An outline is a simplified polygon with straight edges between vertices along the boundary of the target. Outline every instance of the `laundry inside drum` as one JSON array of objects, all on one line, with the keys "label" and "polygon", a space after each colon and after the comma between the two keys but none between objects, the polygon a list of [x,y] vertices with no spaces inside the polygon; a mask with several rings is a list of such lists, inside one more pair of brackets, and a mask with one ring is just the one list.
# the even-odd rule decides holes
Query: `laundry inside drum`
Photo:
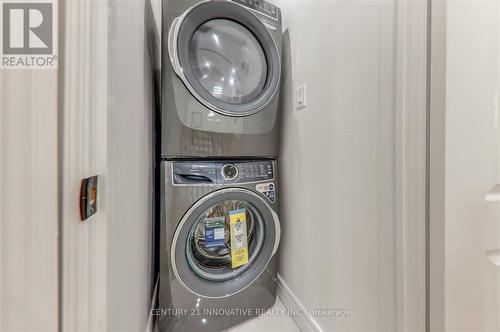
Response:
[{"label": "laundry inside drum", "polygon": [[[208,280],[220,281],[230,279],[240,274],[250,266],[257,256],[263,244],[265,229],[263,220],[261,215],[256,208],[249,203],[237,200],[227,200],[213,205],[198,217],[191,228],[186,246],[186,252],[189,264],[191,268],[198,276]],[[244,210],[246,214],[246,229],[249,260],[247,264],[233,269],[232,267],[230,225],[230,211]],[[224,228],[223,240],[221,240],[219,245],[211,246],[207,246],[206,229],[207,223],[217,219],[221,220],[221,228]],[[222,229],[218,230],[222,233]]]}]

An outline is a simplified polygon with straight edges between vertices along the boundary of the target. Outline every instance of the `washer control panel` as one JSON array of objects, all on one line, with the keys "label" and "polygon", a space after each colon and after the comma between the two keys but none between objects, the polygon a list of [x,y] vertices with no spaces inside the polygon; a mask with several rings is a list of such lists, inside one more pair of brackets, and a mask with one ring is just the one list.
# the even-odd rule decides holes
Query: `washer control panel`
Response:
[{"label": "washer control panel", "polygon": [[278,10],[276,6],[266,1],[262,0],[231,0],[233,1],[244,6],[249,8],[257,12],[267,16],[275,20],[278,20]]},{"label": "washer control panel", "polygon": [[273,162],[268,159],[263,161],[178,161],[172,163],[172,180],[174,185],[196,185],[235,184],[240,184],[265,181],[274,179],[274,171]]},{"label": "washer control panel", "polygon": [[240,173],[239,179],[243,182],[251,182],[268,180],[274,178],[274,173],[273,166],[271,161],[267,161],[263,162],[255,162],[243,163],[239,165],[239,169]]}]

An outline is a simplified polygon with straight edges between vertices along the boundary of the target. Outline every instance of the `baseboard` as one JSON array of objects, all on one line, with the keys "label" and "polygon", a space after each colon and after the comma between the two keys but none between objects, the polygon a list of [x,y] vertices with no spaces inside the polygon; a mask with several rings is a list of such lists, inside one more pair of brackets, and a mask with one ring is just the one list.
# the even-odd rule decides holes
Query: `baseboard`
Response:
[{"label": "baseboard", "polygon": [[[286,308],[290,311],[296,311],[298,310],[305,313],[307,312],[305,308],[280,275],[278,274],[277,278],[278,282],[277,294]],[[301,331],[305,331],[324,332],[318,323],[309,313],[305,315],[289,315],[294,321]]]}]

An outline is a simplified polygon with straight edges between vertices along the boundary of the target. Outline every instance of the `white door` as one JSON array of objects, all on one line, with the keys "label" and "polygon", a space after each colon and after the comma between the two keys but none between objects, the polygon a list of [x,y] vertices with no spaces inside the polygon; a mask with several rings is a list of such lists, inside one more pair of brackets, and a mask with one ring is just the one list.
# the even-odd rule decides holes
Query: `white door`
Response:
[{"label": "white door", "polygon": [[[447,1],[443,8],[443,2],[434,5],[433,38],[433,64],[430,72],[436,74],[431,81],[431,95],[435,98],[431,108],[436,118],[431,118],[431,143],[431,150],[441,149],[444,153],[431,155],[431,182],[430,200],[431,204],[430,297],[430,326],[432,331],[500,331],[500,202],[494,192],[490,192],[500,181],[500,161],[498,151],[500,143],[499,111],[500,65],[500,3],[496,1]],[[442,209],[432,209],[434,203],[442,201]]]}]

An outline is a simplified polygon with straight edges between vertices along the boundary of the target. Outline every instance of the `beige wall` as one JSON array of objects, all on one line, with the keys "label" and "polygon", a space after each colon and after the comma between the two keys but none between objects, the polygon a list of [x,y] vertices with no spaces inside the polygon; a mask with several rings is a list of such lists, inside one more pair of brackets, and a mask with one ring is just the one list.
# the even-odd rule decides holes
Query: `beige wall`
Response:
[{"label": "beige wall", "polygon": [[0,70],[0,331],[56,331],[58,324],[58,260],[57,247],[58,237],[57,200],[58,174],[57,133],[58,129],[57,94],[57,70]]},{"label": "beige wall", "polygon": [[[320,328],[326,331],[396,331],[395,177],[395,110],[394,106],[395,34],[395,3],[391,1],[289,1],[283,0],[276,3],[281,7],[284,20],[285,40],[284,45],[283,130],[280,166],[282,177],[281,199],[283,234],[281,246],[280,275],[305,308],[349,307],[353,315],[348,318],[313,317]],[[295,87],[307,83],[307,109],[296,110],[294,106]]]}]

